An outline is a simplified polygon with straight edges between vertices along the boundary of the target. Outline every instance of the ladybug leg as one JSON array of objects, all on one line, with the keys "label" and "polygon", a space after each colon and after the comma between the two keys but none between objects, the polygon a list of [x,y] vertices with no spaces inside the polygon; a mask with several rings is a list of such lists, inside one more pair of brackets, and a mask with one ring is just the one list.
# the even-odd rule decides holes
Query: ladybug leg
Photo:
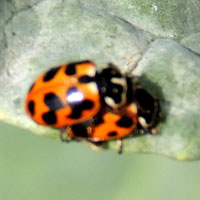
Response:
[{"label": "ladybug leg", "polygon": [[66,126],[65,128],[61,128],[60,131],[60,135],[59,133],[61,141],[64,142],[70,142],[72,139],[72,137],[68,135],[67,130],[68,129]]},{"label": "ladybug leg", "polygon": [[119,147],[118,152],[118,154],[122,154],[123,148],[123,140],[122,139],[118,139],[117,142]]}]

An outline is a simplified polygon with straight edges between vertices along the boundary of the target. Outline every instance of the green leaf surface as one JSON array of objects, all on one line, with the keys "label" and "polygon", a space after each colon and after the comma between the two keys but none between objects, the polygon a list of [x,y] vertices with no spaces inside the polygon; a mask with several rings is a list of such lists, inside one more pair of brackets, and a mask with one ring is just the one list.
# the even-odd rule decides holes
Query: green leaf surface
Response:
[{"label": "green leaf surface", "polygon": [[[28,118],[24,111],[24,98],[33,80],[42,72],[56,65],[67,62],[89,59],[97,63],[98,68],[102,68],[106,63],[111,62],[119,66],[122,72],[132,73],[139,76],[144,87],[159,99],[164,120],[158,124],[158,135],[144,135],[140,137],[128,138],[124,140],[124,152],[148,152],[165,155],[180,160],[195,160],[200,158],[200,73],[200,50],[199,46],[200,38],[200,2],[196,0],[189,2],[185,0],[171,1],[127,0],[117,1],[67,0],[57,1],[45,0],[15,1],[1,1],[0,11],[0,120],[28,129],[37,134],[58,138],[58,131],[37,125]],[[118,149],[116,141],[105,143],[105,148]],[[137,61],[137,67],[132,71]]]}]

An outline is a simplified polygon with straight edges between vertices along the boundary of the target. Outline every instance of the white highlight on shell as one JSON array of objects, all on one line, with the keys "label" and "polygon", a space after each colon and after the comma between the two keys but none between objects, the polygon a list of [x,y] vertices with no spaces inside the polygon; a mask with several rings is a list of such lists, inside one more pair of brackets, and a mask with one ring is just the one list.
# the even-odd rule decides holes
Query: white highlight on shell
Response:
[{"label": "white highlight on shell", "polygon": [[66,99],[67,97],[67,102],[70,103],[76,103],[81,102],[84,98],[84,96],[82,92],[78,91],[72,91],[70,94],[69,92],[67,96]]}]

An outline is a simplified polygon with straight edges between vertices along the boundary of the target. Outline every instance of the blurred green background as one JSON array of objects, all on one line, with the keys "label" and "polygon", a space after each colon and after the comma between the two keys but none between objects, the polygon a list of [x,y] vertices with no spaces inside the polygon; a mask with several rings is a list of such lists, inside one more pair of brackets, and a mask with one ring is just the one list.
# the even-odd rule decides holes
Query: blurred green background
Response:
[{"label": "blurred green background", "polygon": [[144,200],[142,199],[155,200],[160,199],[165,200],[174,199],[179,200],[195,200],[200,198],[200,162],[181,162],[157,155],[125,153],[121,155],[111,151],[105,151],[97,152],[92,150],[85,145],[76,143],[65,144],[45,137],[37,136],[19,128],[1,123],[0,126],[0,200],[24,200],[30,199],[53,200],[57,199],[62,200],[66,199],[75,200],[84,200],[93,199],[98,200],[102,199],[117,200]]}]

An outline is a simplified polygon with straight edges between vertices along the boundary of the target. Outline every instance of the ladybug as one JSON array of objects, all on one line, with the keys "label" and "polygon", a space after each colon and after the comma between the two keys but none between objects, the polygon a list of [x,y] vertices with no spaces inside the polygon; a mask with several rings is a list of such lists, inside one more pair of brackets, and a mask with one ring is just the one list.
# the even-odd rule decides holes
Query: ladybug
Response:
[{"label": "ladybug", "polygon": [[[25,102],[25,108],[28,115],[38,124],[61,129],[61,139],[67,142],[66,136],[72,139],[77,140],[81,139],[97,145],[109,140],[120,140],[139,130],[144,131],[148,130],[152,131],[155,126],[158,122],[159,116],[159,102],[141,86],[136,77],[130,77],[126,75],[122,75],[116,66],[110,63],[100,71],[97,71],[94,63],[90,61],[83,61],[65,64],[52,68],[38,77],[32,85],[28,92]],[[122,152],[122,141],[121,143],[119,152]]]},{"label": "ladybug", "polygon": [[95,116],[91,119],[82,123],[73,125],[60,130],[62,131],[60,133],[61,140],[65,141],[76,140],[85,140],[91,144],[96,146],[99,147],[103,142],[111,140],[116,140],[120,141],[119,151],[117,152],[121,153],[122,151],[122,141],[121,139],[126,137],[130,135],[136,129],[138,122],[137,112],[137,108],[135,103],[133,103],[121,109],[116,113],[108,110],[103,109],[103,111],[101,111]]},{"label": "ladybug", "polygon": [[66,129],[66,133],[73,138],[78,139],[76,138],[84,139],[84,138],[91,142],[100,142],[117,139],[123,138],[130,134],[136,127],[138,122],[137,113],[137,109],[136,105],[133,103],[121,109],[116,113],[109,111],[100,111],[96,116],[89,120],[85,122],[71,126]]},{"label": "ladybug", "polygon": [[89,61],[84,61],[80,62],[76,62],[67,64],[52,68],[37,78],[35,82],[32,85],[27,95],[26,99],[25,108],[27,113],[36,123],[57,128],[61,128],[83,122],[90,119],[97,114],[102,106],[108,107],[111,109],[118,109],[124,106],[128,103],[127,97],[133,96],[131,95],[132,89],[131,79],[122,75],[114,65],[110,64],[100,72],[97,72],[94,62]]},{"label": "ladybug", "polygon": [[85,121],[94,116],[99,110],[101,106],[101,101],[96,82],[94,81],[96,74],[96,69],[94,63],[89,61],[80,62],[67,64],[64,64],[58,67],[51,68],[50,70],[38,77],[31,87],[26,98],[26,111],[33,120],[39,124],[54,127],[59,128],[78,123]]},{"label": "ladybug", "polygon": [[119,153],[122,153],[122,149],[123,145],[122,140],[123,139],[128,136],[133,135],[138,132],[142,130],[142,133],[146,131],[151,131],[149,132],[155,134],[155,130],[153,129],[156,125],[158,121],[159,115],[159,105],[158,101],[151,96],[145,89],[141,88],[137,88],[135,92],[135,100],[130,104],[120,109],[116,112],[111,111],[103,109],[95,116],[91,119],[82,123],[67,127],[61,130],[60,134],[61,140],[65,141],[76,140],[85,140],[94,145],[98,147],[105,141],[114,140],[119,140]]}]

